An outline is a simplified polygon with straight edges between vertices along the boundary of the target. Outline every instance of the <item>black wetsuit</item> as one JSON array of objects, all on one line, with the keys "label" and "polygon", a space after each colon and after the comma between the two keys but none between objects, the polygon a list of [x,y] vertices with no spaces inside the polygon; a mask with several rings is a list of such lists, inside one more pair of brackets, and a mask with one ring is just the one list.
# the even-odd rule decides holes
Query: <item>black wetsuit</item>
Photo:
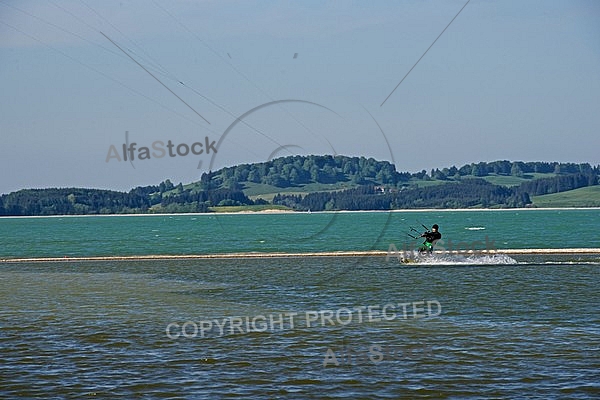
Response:
[{"label": "black wetsuit", "polygon": [[422,235],[425,239],[426,242],[432,243],[436,240],[442,239],[440,238],[442,237],[441,233],[436,231],[437,232],[427,232]]},{"label": "black wetsuit", "polygon": [[420,236],[425,238],[425,241],[418,251],[422,252],[426,252],[424,251],[432,252],[433,250],[433,246],[434,242],[440,239],[441,239],[442,235],[438,231],[434,232],[430,232],[428,231]]}]

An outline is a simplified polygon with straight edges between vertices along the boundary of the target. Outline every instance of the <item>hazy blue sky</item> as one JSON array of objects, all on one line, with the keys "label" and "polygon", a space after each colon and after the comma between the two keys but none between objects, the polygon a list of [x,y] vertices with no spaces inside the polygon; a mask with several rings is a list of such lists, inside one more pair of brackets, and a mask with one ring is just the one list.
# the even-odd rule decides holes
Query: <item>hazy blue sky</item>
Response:
[{"label": "hazy blue sky", "polygon": [[[0,0],[0,171],[0,194],[24,188],[79,186],[126,190],[139,185],[156,184],[169,177],[174,183],[195,181],[212,164],[212,169],[292,154],[331,154],[360,155],[394,161],[399,171],[414,171],[496,159],[600,163],[600,1],[506,1],[472,0],[382,107],[384,100],[462,7],[466,1],[236,1],[24,1]],[[237,117],[258,106],[278,100],[303,100],[275,104],[258,109],[228,131],[213,159],[204,154],[118,162],[115,157],[106,162],[111,144],[120,151],[128,130],[128,142],[149,147],[156,141],[172,141],[175,145],[218,140]],[[172,93],[128,57],[130,55],[176,94]],[[126,55],[107,39],[102,32],[125,50]]]}]

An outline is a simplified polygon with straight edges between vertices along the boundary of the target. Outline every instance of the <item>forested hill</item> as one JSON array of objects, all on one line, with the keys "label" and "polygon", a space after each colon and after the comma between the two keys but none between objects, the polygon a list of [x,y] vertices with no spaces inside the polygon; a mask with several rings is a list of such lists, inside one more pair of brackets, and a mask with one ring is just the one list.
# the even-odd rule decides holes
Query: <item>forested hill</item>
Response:
[{"label": "forested hill", "polygon": [[128,192],[75,188],[27,189],[0,196],[0,215],[51,215],[180,212],[210,212],[225,206],[235,206],[253,209],[276,207],[297,210],[377,210],[423,208],[499,208],[532,206],[532,196],[564,192],[588,186],[598,185],[599,167],[586,164],[547,162],[517,162],[505,161],[483,162],[419,172],[398,172],[393,164],[371,158],[321,155],[284,157],[261,163],[238,165],[203,174],[198,182],[174,185],[168,180],[156,185],[135,188]]}]

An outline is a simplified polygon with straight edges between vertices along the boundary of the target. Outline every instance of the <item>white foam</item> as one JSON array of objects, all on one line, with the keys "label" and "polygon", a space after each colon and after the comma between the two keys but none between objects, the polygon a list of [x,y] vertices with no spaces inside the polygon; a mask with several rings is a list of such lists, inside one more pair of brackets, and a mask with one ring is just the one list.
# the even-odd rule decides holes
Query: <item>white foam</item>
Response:
[{"label": "white foam", "polygon": [[426,265],[500,265],[517,264],[518,262],[514,259],[506,254],[496,253],[497,254],[481,255],[472,255],[468,256],[458,255],[415,255],[414,258],[409,258],[410,263]]}]

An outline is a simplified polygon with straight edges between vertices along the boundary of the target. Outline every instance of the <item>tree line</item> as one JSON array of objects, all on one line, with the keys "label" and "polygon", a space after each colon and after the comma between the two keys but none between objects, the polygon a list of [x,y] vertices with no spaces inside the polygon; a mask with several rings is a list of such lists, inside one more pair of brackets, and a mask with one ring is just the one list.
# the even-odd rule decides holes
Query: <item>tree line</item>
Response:
[{"label": "tree line", "polygon": [[321,192],[311,193],[304,196],[296,195],[276,195],[273,200],[273,204],[281,204],[297,210],[323,211],[330,210],[381,210],[427,208],[460,208],[483,207],[524,207],[531,203],[528,193],[501,186],[492,184],[482,179],[471,178],[456,182],[420,188],[419,187],[409,188],[381,193],[373,184],[357,188],[334,192]]},{"label": "tree line", "polygon": [[[135,188],[127,192],[94,189],[72,188],[26,189],[0,196],[0,215],[58,215],[144,213],[157,212],[210,212],[210,207],[270,204],[261,198],[253,201],[242,190],[250,183],[268,184],[278,188],[300,187],[305,184],[351,182],[354,188],[338,191],[320,191],[302,195],[276,195],[271,204],[283,205],[295,210],[382,210],[410,208],[522,207],[531,204],[530,196],[555,193],[598,184],[599,168],[584,164],[548,162],[519,162],[501,161],[473,163],[459,168],[454,167],[414,173],[398,172],[393,164],[364,157],[327,156],[288,156],[261,163],[240,165],[202,174],[199,182],[185,187],[180,183],[176,186],[169,180],[153,185]],[[525,180],[519,186],[509,187],[493,184],[481,178],[491,174],[525,177],[534,173],[554,174],[554,176]],[[413,184],[415,180],[424,181],[433,179],[448,182],[422,187]]]},{"label": "tree line", "polygon": [[425,170],[413,173],[397,171],[395,165],[385,161],[378,161],[372,158],[323,155],[313,155],[309,156],[288,156],[261,163],[243,164],[203,174],[201,181],[203,190],[221,187],[232,189],[241,189],[244,182],[260,183],[282,188],[299,186],[311,183],[330,184],[340,182],[350,182],[357,185],[377,184],[381,185],[406,186],[410,180],[459,180],[463,177],[485,177],[493,174],[529,178],[528,174],[540,173],[547,174],[573,174],[596,175],[600,173],[598,166],[593,167],[588,163],[529,162],[501,160],[497,161],[466,164],[458,168],[454,166],[441,169],[432,169],[429,173]]},{"label": "tree line", "polygon": [[397,172],[395,166],[387,161],[378,161],[372,158],[323,155],[313,155],[309,156],[291,156],[279,158],[264,163],[243,164],[232,167],[227,167],[215,172],[204,173],[200,181],[201,187],[205,190],[220,187],[235,189],[241,188],[243,182],[260,183],[282,188],[289,187],[295,187],[311,183],[333,184],[339,182],[351,182],[357,185],[375,183],[396,185],[400,181],[409,181],[411,174]]}]

